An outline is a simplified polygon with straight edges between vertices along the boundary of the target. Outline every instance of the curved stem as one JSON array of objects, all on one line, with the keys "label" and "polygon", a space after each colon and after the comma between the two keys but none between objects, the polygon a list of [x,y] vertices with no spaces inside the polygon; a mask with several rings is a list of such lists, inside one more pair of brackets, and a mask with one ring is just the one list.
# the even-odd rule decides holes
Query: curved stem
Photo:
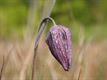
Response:
[{"label": "curved stem", "polygon": [[[46,21],[47,23],[48,19],[49,21],[50,19],[55,27],[56,24],[53,18],[49,17],[47,17],[43,19],[40,24],[38,31],[39,32],[40,30],[43,26],[42,27],[43,23],[46,24],[44,22]],[[45,27],[46,26],[44,26],[44,27]],[[38,33],[38,34],[39,34],[39,33]]]},{"label": "curved stem", "polygon": [[49,19],[50,19],[55,27],[56,24],[53,18],[49,17],[46,18]]},{"label": "curved stem", "polygon": [[44,30],[44,28],[45,28],[48,21],[51,20],[54,26],[56,25],[55,20],[54,22],[53,18],[49,17],[44,18],[41,22],[38,30],[38,34],[36,38],[35,45],[35,49],[38,44],[40,38]]},{"label": "curved stem", "polygon": [[41,22],[38,30],[38,34],[35,41],[34,53],[33,58],[32,71],[32,80],[36,80],[34,74],[35,76],[35,70],[36,72],[35,68],[36,66],[35,65],[35,61],[37,50],[38,44],[41,36],[45,28],[48,21],[51,20],[54,26],[56,25],[55,21],[50,17],[48,17],[44,18]]}]

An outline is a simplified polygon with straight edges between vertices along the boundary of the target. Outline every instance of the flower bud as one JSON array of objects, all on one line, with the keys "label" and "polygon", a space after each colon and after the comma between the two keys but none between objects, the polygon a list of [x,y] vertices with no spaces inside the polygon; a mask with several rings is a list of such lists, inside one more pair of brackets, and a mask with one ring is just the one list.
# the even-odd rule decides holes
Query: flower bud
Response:
[{"label": "flower bud", "polygon": [[50,33],[49,31],[48,35],[46,39],[46,42],[52,54],[58,61],[62,66],[66,72],[67,70],[68,72],[69,67],[70,69],[71,62],[72,46],[71,33],[68,28],[65,27],[61,25],[55,25],[50,29]]}]

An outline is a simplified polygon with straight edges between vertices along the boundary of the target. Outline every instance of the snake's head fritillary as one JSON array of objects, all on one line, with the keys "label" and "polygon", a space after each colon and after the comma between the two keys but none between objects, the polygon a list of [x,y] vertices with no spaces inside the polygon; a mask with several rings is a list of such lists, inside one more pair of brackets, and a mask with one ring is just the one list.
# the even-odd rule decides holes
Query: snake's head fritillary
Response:
[{"label": "snake's head fritillary", "polygon": [[46,42],[52,54],[58,61],[63,67],[65,71],[68,71],[70,67],[71,63],[71,58],[72,60],[71,56],[72,58],[72,44],[71,33],[69,29],[61,25],[56,25],[51,28],[49,33],[48,34],[47,39],[46,37]]}]

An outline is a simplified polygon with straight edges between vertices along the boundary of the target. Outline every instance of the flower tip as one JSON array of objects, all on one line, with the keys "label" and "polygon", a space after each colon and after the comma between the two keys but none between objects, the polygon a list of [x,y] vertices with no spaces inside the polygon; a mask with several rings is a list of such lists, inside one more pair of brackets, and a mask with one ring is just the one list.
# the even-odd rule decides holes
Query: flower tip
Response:
[{"label": "flower tip", "polygon": [[69,71],[69,68],[64,68],[65,71]]},{"label": "flower tip", "polygon": [[70,65],[62,64],[62,66],[65,71],[69,71],[70,67]]}]

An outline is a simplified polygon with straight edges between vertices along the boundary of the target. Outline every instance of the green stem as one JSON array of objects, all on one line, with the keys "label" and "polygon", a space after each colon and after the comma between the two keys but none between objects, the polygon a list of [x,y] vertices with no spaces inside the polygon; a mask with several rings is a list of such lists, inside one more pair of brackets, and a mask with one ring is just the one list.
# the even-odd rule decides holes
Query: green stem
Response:
[{"label": "green stem", "polygon": [[51,20],[54,26],[56,25],[55,21],[50,17],[48,17],[44,18],[41,22],[38,30],[38,34],[35,41],[34,53],[33,58],[32,71],[32,80],[36,80],[35,77],[35,76],[36,68],[35,70],[36,64],[35,66],[36,63],[35,62],[37,50],[39,41],[42,34],[45,28],[48,21]]}]

